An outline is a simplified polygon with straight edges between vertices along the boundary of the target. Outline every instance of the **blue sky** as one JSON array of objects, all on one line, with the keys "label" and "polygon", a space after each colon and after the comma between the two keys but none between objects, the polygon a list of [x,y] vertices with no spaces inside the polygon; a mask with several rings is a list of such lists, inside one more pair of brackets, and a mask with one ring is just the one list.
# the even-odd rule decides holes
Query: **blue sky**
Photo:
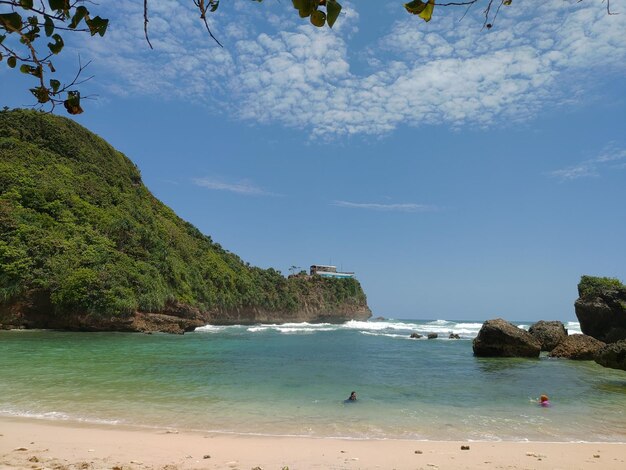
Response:
[{"label": "blue sky", "polygon": [[[611,9],[622,14],[609,16],[601,1],[516,2],[501,10],[492,30],[483,30],[480,6],[461,19],[464,9],[438,8],[430,24],[404,13],[401,1],[347,2],[335,28],[318,30],[299,18],[290,3],[240,1],[224,3],[209,21],[226,48],[220,49],[207,36],[189,2],[162,1],[150,3],[150,51],[143,37],[141,2],[121,1],[117,13],[108,2],[90,8],[112,22],[105,38],[68,38],[68,54],[58,65],[72,73],[79,53],[96,77],[83,86],[83,94],[98,95],[76,119],[137,162],[147,186],[182,217],[251,264],[288,271],[288,267],[332,263],[357,273],[374,314],[397,318],[485,319],[500,316],[512,320],[575,319],[573,305],[581,274],[626,278],[626,0],[612,0]],[[0,67],[0,105],[19,106],[31,104],[28,79]]]}]

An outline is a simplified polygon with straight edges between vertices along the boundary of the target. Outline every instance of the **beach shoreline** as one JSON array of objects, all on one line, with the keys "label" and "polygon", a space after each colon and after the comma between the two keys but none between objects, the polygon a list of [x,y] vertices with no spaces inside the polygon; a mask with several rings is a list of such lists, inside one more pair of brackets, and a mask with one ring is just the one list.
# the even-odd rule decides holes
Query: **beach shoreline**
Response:
[{"label": "beach shoreline", "polygon": [[492,468],[529,469],[541,468],[552,469],[622,469],[626,464],[626,443],[588,442],[432,441],[355,439],[265,436],[164,429],[148,429],[125,426],[102,425],[8,417],[0,417],[0,468],[58,469],[165,469],[169,470],[206,469],[303,469],[427,469],[443,468],[467,469]]}]

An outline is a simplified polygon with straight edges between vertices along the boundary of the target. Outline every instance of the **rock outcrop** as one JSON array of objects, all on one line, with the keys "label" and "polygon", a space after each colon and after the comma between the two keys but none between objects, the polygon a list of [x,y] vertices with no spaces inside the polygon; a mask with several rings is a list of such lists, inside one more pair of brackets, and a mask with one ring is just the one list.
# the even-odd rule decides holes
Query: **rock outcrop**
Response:
[{"label": "rock outcrop", "polygon": [[566,338],[568,334],[562,322],[558,321],[545,321],[541,320],[533,324],[527,331],[541,343],[541,351],[552,351],[560,342]]},{"label": "rock outcrop", "polygon": [[604,345],[606,344],[592,337],[582,334],[575,334],[569,336],[559,343],[559,345],[552,350],[549,355],[550,357],[563,358],[577,360],[593,360],[595,355]]},{"label": "rock outcrop", "polygon": [[595,362],[605,367],[617,369],[626,370],[626,340],[622,340],[620,341],[606,345],[599,350],[594,357]]},{"label": "rock outcrop", "polygon": [[436,339],[438,338],[438,334],[436,333],[430,333],[427,335],[427,339]]},{"label": "rock outcrop", "polygon": [[583,276],[578,286],[579,297],[575,303],[575,311],[583,333],[606,343],[612,343],[626,338],[626,287],[617,279],[587,276]]},{"label": "rock outcrop", "polygon": [[540,355],[541,343],[528,332],[500,318],[486,321],[481,328],[477,336],[473,342],[473,351],[476,356],[491,357],[532,357],[536,358]]}]

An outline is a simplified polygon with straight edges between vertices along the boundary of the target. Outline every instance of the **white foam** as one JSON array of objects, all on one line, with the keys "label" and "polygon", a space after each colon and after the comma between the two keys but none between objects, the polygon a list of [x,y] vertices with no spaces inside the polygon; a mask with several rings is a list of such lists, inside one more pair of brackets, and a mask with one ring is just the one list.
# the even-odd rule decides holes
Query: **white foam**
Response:
[{"label": "white foam", "polygon": [[0,415],[11,416],[25,418],[58,421],[73,421],[97,424],[104,424],[115,425],[123,422],[119,420],[112,420],[73,416],[63,412],[56,411],[40,412],[28,410],[0,409]]},{"label": "white foam", "polygon": [[220,326],[212,325],[209,324],[207,325],[195,328],[195,330],[193,331],[199,332],[203,332],[214,333],[218,332],[223,331],[225,327],[224,326]]},{"label": "white foam", "polygon": [[581,328],[579,322],[571,321],[565,323],[565,327],[568,331],[569,336],[570,335],[575,334],[582,334]]},{"label": "white foam", "polygon": [[342,325],[345,329],[353,329],[369,331],[396,330],[414,330],[419,327],[417,324],[411,323],[380,321],[374,321],[374,322],[350,320]]}]

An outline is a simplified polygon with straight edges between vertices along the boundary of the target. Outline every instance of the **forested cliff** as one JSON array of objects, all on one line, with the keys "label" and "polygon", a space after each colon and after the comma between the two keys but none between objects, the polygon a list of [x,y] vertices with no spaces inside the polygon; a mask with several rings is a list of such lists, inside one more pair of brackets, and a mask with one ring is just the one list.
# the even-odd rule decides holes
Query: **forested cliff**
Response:
[{"label": "forested cliff", "polygon": [[354,279],[323,279],[316,276],[286,279],[277,270],[254,268],[217,244],[154,197],[143,184],[137,166],[103,140],[69,119],[33,111],[0,111],[0,327],[45,327],[90,330],[167,331],[182,332],[205,323],[237,323],[301,321],[341,321],[353,318],[367,319],[370,314],[361,285]]}]

